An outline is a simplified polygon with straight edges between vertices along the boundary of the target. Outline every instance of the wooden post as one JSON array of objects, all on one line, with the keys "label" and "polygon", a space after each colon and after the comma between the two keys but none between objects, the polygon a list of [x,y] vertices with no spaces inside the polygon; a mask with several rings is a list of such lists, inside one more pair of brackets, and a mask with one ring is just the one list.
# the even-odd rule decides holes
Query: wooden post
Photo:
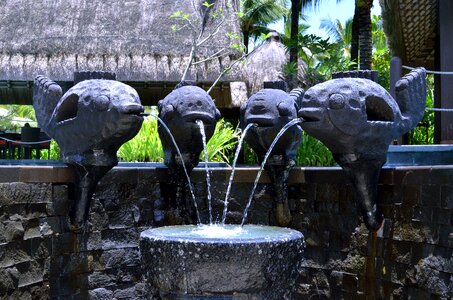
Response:
[{"label": "wooden post", "polygon": [[[395,87],[396,83],[402,76],[402,61],[399,57],[393,56],[390,62],[390,93],[393,98],[396,98],[395,91]],[[398,145],[407,144],[408,140],[407,135],[400,136],[397,140]]]},{"label": "wooden post", "polygon": [[[451,33],[451,28],[453,28],[453,18],[450,17],[453,15],[453,1],[438,1],[439,11],[438,37],[437,54],[437,60],[436,67],[441,71],[453,71],[453,60],[452,56],[453,50],[453,36]],[[453,108],[453,75],[439,75],[436,81],[436,107],[447,108]],[[453,116],[451,112],[441,112],[436,114],[436,118],[440,121],[436,121],[437,141],[443,144],[453,144]]]}]

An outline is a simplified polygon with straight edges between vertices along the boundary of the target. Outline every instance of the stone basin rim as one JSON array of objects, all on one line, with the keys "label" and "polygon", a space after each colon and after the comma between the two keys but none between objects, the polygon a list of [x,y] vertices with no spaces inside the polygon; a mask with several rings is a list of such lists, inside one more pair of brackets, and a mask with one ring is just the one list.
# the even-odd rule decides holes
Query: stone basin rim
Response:
[{"label": "stone basin rim", "polygon": [[[293,240],[303,239],[304,237],[302,233],[296,230],[288,228],[274,226],[256,225],[244,225],[244,229],[265,230],[273,230],[272,236],[246,237],[239,238],[229,237],[224,238],[219,237],[188,236],[181,234],[175,235],[165,234],[167,230],[171,230],[175,228],[179,229],[192,230],[198,227],[198,225],[179,225],[175,226],[166,226],[148,229],[140,233],[140,239],[145,239],[153,241],[163,241],[190,244],[194,243],[199,245],[208,244],[236,245],[245,244],[263,244],[274,243],[272,244],[284,243]],[[240,225],[225,225],[228,226],[235,226],[240,227]]]}]

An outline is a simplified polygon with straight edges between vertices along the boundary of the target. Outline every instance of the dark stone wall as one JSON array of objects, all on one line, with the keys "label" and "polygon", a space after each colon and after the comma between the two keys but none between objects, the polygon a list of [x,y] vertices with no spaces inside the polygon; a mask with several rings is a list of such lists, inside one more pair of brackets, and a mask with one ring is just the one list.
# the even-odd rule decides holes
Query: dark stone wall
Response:
[{"label": "dark stone wall", "polygon": [[[296,299],[320,298],[339,299],[450,299],[453,295],[453,264],[451,238],[453,231],[453,167],[402,167],[382,170],[379,188],[380,201],[386,218],[383,230],[377,234],[370,234],[361,223],[350,185],[340,168],[310,168],[294,170],[290,177],[290,204],[293,218],[290,227],[300,230],[305,236],[306,242],[304,265],[298,284]],[[161,182],[167,181],[166,168],[145,168],[137,169],[115,168],[102,180],[95,194],[90,216],[91,224],[83,233],[72,233],[69,228],[68,215],[72,195],[71,170],[67,168],[7,168],[0,167],[0,299],[146,299],[153,296],[142,275],[138,242],[140,232],[155,225],[155,219],[164,200]],[[233,187],[228,220],[232,224],[240,221],[257,169],[238,169]],[[256,224],[274,224],[272,189],[265,175],[257,188],[249,220]],[[214,211],[221,215],[229,170],[219,168],[212,171]],[[203,196],[206,192],[204,172],[196,169],[192,175],[203,218],[207,219],[206,203]]]}]

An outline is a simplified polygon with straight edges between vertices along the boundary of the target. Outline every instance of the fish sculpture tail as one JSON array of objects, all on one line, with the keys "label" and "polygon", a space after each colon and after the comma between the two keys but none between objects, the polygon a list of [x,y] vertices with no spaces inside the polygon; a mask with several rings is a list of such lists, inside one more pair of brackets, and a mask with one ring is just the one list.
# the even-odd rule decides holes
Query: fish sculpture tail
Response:
[{"label": "fish sculpture tail", "polygon": [[76,200],[72,203],[72,208],[70,212],[70,219],[73,230],[83,230],[87,225],[88,217],[93,195],[97,186],[98,181],[111,169],[111,166],[94,166],[71,164],[74,166],[75,174],[75,191],[74,191]]},{"label": "fish sculpture tail", "polygon": [[403,119],[401,130],[401,134],[405,133],[416,126],[423,117],[426,103],[426,70],[423,68],[416,68],[396,82],[395,89],[395,99],[400,109]]},{"label": "fish sculpture tail", "polygon": [[305,91],[303,88],[296,88],[292,90],[291,90],[289,94],[294,100],[297,109],[301,108],[301,106]]},{"label": "fish sculpture tail", "polygon": [[334,158],[347,174],[351,181],[354,188],[359,208],[363,218],[363,220],[368,230],[377,231],[382,225],[384,217],[377,203],[377,186],[381,169],[385,161],[385,154],[380,157],[369,157],[357,156],[353,154],[333,154]]},{"label": "fish sculpture tail", "polygon": [[33,98],[33,106],[35,110],[36,118],[39,125],[46,133],[52,136],[53,134],[51,131],[55,128],[51,125],[51,121],[54,110],[62,95],[62,90],[60,86],[56,83],[50,79],[44,76],[39,75],[34,79]]}]

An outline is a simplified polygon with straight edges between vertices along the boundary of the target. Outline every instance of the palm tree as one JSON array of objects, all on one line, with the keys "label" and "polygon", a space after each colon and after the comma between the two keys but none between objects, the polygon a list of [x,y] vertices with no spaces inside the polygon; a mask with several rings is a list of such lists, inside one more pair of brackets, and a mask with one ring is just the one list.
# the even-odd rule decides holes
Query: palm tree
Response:
[{"label": "palm tree", "polygon": [[[289,50],[290,57],[289,62],[291,65],[295,66],[296,71],[293,75],[289,77],[288,81],[290,88],[296,87],[297,83],[295,74],[297,74],[298,46],[299,20],[302,9],[311,5],[311,6],[315,7],[319,5],[323,0],[291,0],[291,33],[290,37],[291,41],[290,45]],[[337,0],[338,3],[342,0]]]},{"label": "palm tree", "polygon": [[329,19],[325,19],[321,20],[320,28],[325,30],[329,36],[335,43],[339,43],[342,47],[344,57],[351,58],[351,49],[352,27],[352,18],[346,20],[344,27],[339,19],[333,20]]},{"label": "palm tree", "polygon": [[360,65],[360,69],[364,70],[371,69],[372,65],[372,30],[371,13],[371,9],[373,2],[372,0],[356,0],[355,13],[357,16],[357,21],[359,30],[358,35],[359,45]]},{"label": "palm tree", "polygon": [[286,0],[241,0],[240,24],[243,35],[243,41],[247,53],[250,37],[255,37],[255,39],[263,33],[268,33],[269,31],[267,25],[280,19],[287,13]]}]

